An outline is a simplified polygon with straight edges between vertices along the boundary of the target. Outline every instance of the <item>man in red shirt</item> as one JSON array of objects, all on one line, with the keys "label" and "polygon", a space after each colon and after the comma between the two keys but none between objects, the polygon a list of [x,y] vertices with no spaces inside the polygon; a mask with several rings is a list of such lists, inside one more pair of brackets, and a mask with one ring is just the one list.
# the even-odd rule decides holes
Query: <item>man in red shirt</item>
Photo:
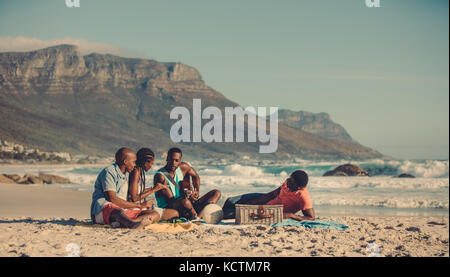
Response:
[{"label": "man in red shirt", "polygon": [[[259,194],[255,197],[252,197],[245,199],[247,197],[243,197],[238,201],[234,204],[268,205],[283,205],[283,216],[285,220],[289,218],[300,221],[305,220],[315,220],[315,215],[308,189],[306,188],[308,181],[308,176],[303,170],[297,170],[290,175],[280,187],[273,191],[265,194]],[[296,215],[296,213],[302,210],[303,216]]]}]

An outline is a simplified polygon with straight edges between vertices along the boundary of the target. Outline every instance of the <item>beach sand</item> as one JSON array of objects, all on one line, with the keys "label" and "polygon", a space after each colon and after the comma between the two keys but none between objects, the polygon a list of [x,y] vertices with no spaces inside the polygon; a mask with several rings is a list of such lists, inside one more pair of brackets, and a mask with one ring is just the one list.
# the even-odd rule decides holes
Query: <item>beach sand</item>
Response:
[{"label": "beach sand", "polygon": [[[352,256],[449,256],[449,217],[374,217],[348,216],[330,217],[318,215],[319,219],[329,219],[341,222],[351,227],[345,231],[322,229],[308,229],[301,227],[282,227],[254,226],[228,229],[206,226],[199,226],[190,231],[178,233],[157,233],[147,230],[116,229],[90,226],[82,223],[88,222],[91,193],[40,186],[9,184],[0,184],[0,256],[67,256],[73,254],[84,256],[152,256],[162,257],[181,256],[189,257],[196,256],[225,257],[229,256],[248,257],[276,256],[282,257],[323,256],[329,257]],[[79,248],[78,252],[73,243]]]}]

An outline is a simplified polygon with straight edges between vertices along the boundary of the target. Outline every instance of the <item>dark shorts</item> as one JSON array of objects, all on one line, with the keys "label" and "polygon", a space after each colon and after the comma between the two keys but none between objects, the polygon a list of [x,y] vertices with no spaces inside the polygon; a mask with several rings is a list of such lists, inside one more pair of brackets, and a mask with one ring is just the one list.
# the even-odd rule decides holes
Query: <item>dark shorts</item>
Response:
[{"label": "dark shorts", "polygon": [[246,201],[265,195],[264,193],[248,193],[250,194],[245,194],[232,197],[227,199],[224,204],[223,209],[224,215],[224,219],[234,219],[235,217],[235,205],[238,204],[245,204]]}]

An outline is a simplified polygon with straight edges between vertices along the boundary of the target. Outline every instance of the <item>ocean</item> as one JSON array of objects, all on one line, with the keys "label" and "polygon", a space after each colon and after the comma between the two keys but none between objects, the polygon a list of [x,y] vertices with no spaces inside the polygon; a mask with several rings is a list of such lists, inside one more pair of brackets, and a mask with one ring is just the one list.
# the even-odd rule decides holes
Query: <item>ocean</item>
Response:
[{"label": "ocean", "polygon": [[[302,160],[273,162],[255,161],[248,159],[237,163],[229,162],[213,163],[207,164],[203,162],[189,161],[200,175],[201,181],[201,194],[213,189],[219,189],[222,193],[222,198],[219,204],[223,204],[226,198],[244,193],[261,192],[269,192],[280,186],[292,171],[299,169],[306,171],[310,177],[308,186],[314,207],[317,215],[378,216],[449,216],[449,160],[392,160],[344,161],[322,162]],[[59,175],[70,179],[72,184],[57,184],[47,185],[83,191],[93,191],[93,184],[98,174],[104,166],[68,165],[27,165],[13,166],[0,166],[0,173],[18,174],[33,173],[43,173]],[[372,177],[321,177],[325,172],[345,163],[351,163],[359,166],[369,172]],[[156,163],[147,174],[147,186],[152,185],[153,175],[164,164]],[[409,173],[417,178],[394,178],[402,173]]]}]

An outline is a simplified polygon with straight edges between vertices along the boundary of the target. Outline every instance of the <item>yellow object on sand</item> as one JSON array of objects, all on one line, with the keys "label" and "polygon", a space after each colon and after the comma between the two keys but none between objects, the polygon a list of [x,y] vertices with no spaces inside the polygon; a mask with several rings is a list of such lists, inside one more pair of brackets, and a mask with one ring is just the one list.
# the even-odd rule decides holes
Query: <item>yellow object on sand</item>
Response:
[{"label": "yellow object on sand", "polygon": [[154,232],[167,232],[172,233],[183,232],[193,230],[196,225],[192,223],[188,222],[189,223],[164,223],[152,224],[145,227],[143,228],[146,230],[150,230]]},{"label": "yellow object on sand", "polygon": [[[167,232],[172,233],[188,231],[192,230],[198,225],[203,225],[200,223],[194,223],[189,222],[185,223],[162,223],[152,224],[145,227],[144,228],[145,230],[149,230],[155,232]],[[114,228],[110,225],[96,224],[84,222],[80,222],[75,225],[76,226],[88,227],[97,228]]]}]

